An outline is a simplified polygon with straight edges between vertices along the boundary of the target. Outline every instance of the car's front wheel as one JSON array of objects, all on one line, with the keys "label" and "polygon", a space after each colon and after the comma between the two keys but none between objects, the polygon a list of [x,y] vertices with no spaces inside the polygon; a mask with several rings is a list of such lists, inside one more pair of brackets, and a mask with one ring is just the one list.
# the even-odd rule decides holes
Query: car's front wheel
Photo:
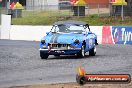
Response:
[{"label": "car's front wheel", "polygon": [[96,54],[96,46],[94,46],[89,52],[90,57],[91,56],[95,56]]},{"label": "car's front wheel", "polygon": [[82,45],[81,50],[80,50],[78,54],[77,52],[77,56],[81,57],[85,57],[85,47],[86,46]]},{"label": "car's front wheel", "polygon": [[47,59],[49,55],[44,53],[40,51],[40,55],[41,59]]}]

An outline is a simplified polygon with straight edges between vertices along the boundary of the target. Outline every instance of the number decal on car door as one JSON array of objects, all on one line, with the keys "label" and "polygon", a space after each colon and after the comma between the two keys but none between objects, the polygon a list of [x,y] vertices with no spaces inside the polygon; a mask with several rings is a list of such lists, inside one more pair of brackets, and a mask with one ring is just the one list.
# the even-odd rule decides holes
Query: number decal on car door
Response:
[{"label": "number decal on car door", "polygon": [[93,40],[91,39],[89,39],[89,48],[93,47],[92,46]]}]

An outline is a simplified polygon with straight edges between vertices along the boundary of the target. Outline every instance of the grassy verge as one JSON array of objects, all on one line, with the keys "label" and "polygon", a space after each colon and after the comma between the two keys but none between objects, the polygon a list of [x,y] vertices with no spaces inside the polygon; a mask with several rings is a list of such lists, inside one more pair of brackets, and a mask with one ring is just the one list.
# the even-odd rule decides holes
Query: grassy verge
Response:
[{"label": "grassy verge", "polygon": [[17,25],[50,25],[57,21],[66,20],[77,20],[86,22],[90,24],[91,25],[101,26],[102,25],[111,25],[120,26],[118,25],[123,26],[132,26],[132,21],[131,17],[127,17],[123,18],[126,20],[122,21],[121,18],[122,17],[114,17],[104,16],[100,17],[97,15],[93,15],[82,17],[78,17],[72,16],[72,13],[67,11],[63,12],[57,12],[51,11],[53,12],[36,12],[38,13],[34,12],[23,12],[23,17],[21,18],[13,18],[12,20],[12,24]]}]

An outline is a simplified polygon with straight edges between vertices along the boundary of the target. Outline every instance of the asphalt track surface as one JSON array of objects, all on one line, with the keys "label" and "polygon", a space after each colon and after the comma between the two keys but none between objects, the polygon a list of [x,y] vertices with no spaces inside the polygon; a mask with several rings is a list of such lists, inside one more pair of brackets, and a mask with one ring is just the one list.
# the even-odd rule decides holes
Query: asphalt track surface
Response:
[{"label": "asphalt track surface", "polygon": [[77,71],[77,67],[81,66],[90,74],[94,73],[95,74],[105,74],[110,73],[117,74],[121,73],[124,74],[126,73],[132,75],[132,46],[130,45],[98,45],[97,48],[97,55],[92,57],[87,54],[89,53],[87,53],[85,58],[78,58],[75,56],[62,56],[58,57],[50,56],[48,60],[41,60],[39,56],[39,42],[20,41],[10,40],[0,40],[0,88],[6,87],[17,86],[28,85],[35,84],[39,84],[43,83],[44,84],[57,83],[76,82],[75,78]]}]

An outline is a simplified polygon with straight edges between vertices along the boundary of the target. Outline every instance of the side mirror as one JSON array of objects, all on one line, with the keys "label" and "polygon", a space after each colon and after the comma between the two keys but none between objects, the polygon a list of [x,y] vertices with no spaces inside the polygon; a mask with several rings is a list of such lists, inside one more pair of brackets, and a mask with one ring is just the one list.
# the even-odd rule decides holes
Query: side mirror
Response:
[{"label": "side mirror", "polygon": [[90,32],[89,30],[88,34],[92,34],[91,30]]},{"label": "side mirror", "polygon": [[47,36],[50,32],[46,32]]}]

